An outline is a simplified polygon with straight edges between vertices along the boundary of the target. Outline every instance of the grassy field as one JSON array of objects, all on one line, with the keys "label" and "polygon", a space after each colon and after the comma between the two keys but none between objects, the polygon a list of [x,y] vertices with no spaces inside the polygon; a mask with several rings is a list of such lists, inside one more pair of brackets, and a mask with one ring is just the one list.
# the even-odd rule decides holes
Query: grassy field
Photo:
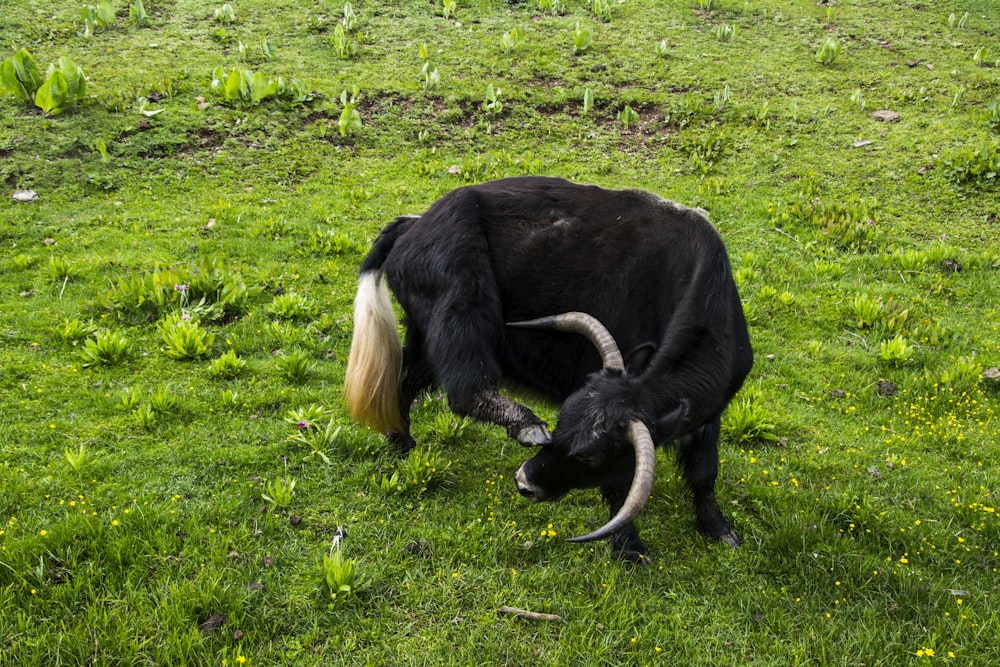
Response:
[{"label": "grassy field", "polygon": [[[44,0],[5,4],[0,20],[0,55],[9,89],[0,102],[0,626],[3,665],[648,665],[1000,665],[998,414],[1000,410],[1000,8],[994,0],[793,2],[724,0],[358,1],[349,10],[338,2],[147,0],[92,7]],[[381,226],[463,184],[531,172],[617,187],[641,187],[709,212],[731,251],[758,362],[726,417],[718,497],[745,542],[736,550],[697,535],[685,491],[669,456],[661,452],[653,495],[638,523],[653,557],[645,568],[613,561],[605,544],[565,543],[607,518],[596,492],[576,492],[557,504],[533,505],[518,496],[511,476],[529,454],[492,427],[455,420],[438,394],[427,394],[413,412],[418,450],[401,460],[373,433],[349,424],[339,403],[357,266]],[[505,605],[559,616],[535,622],[501,613]],[[552,424],[558,406],[518,393]]]}]

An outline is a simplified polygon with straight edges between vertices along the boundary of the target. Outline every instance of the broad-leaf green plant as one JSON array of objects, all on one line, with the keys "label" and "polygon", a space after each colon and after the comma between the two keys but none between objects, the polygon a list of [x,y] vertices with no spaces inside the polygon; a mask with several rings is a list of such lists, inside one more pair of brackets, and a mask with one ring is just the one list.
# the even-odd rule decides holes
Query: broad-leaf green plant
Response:
[{"label": "broad-leaf green plant", "polygon": [[517,49],[523,45],[525,40],[524,32],[518,27],[512,28],[512,30],[501,35],[500,42],[501,51],[508,53]]},{"label": "broad-leaf green plant", "polygon": [[630,129],[638,125],[641,120],[641,118],[638,113],[629,105],[627,104],[618,114],[618,119],[626,129]]},{"label": "broad-leaf green plant", "polygon": [[854,105],[858,109],[863,111],[866,107],[866,103],[863,96],[863,92],[861,88],[857,88],[851,96],[851,101]]},{"label": "broad-leaf green plant", "polygon": [[358,21],[356,13],[354,11],[353,6],[349,1],[343,5],[343,13],[341,23],[347,32],[352,32],[356,31]]},{"label": "broad-leaf green plant", "polygon": [[143,0],[133,0],[129,7],[129,17],[138,27],[144,27],[148,25],[149,21],[149,17],[144,5]]},{"label": "broad-leaf green plant", "polygon": [[725,42],[733,42],[737,35],[738,29],[736,25],[732,24],[720,24],[715,31],[715,36],[718,41]]},{"label": "broad-leaf green plant", "polygon": [[827,66],[832,65],[840,55],[841,49],[839,42],[832,37],[826,39],[817,52],[815,58],[818,63]]},{"label": "broad-leaf green plant", "polygon": [[316,364],[306,352],[299,350],[295,350],[289,353],[277,355],[276,363],[280,373],[286,380],[294,384],[302,384],[309,378]]},{"label": "broad-leaf green plant", "polygon": [[112,26],[115,20],[115,12],[113,4],[110,0],[104,0],[96,5],[89,5],[82,7],[81,16],[84,22],[84,31],[83,35],[87,37],[92,37],[96,27],[106,29]]},{"label": "broad-leaf green plant", "polygon": [[591,0],[591,9],[595,17],[603,21],[611,21],[612,17],[612,5],[611,0]]},{"label": "broad-leaf green plant", "polygon": [[713,96],[713,104],[717,111],[721,112],[728,108],[731,97],[731,92],[727,83],[722,90],[716,92]]},{"label": "broad-leaf green plant", "polygon": [[168,383],[160,383],[151,393],[149,399],[149,405],[158,413],[171,413],[178,407],[178,400],[176,395]]},{"label": "broad-leaf green plant", "polygon": [[277,56],[277,50],[273,42],[266,37],[262,37],[260,41],[261,52],[265,59],[271,60]]},{"label": "broad-leaf green plant", "polygon": [[69,260],[62,256],[54,255],[50,257],[47,269],[48,278],[54,282],[63,283],[78,275],[78,268]]},{"label": "broad-leaf green plant", "polygon": [[270,77],[260,72],[256,72],[237,65],[228,74],[221,65],[214,71],[211,86],[212,90],[222,95],[225,102],[239,106],[256,106],[267,100],[276,99],[295,104],[301,104],[312,100],[313,95],[306,90],[303,85],[294,80],[286,80],[282,77]]},{"label": "broad-leaf green plant", "polygon": [[158,414],[150,403],[145,403],[138,406],[132,414],[132,418],[140,429],[150,431],[156,424],[158,420]]},{"label": "broad-leaf green plant", "polygon": [[776,428],[761,401],[757,400],[752,392],[743,392],[732,401],[726,411],[722,426],[722,432],[739,443],[766,442],[773,442],[779,439],[775,432]]},{"label": "broad-leaf green plant", "polygon": [[270,315],[283,319],[299,320],[311,317],[315,312],[316,308],[309,298],[294,292],[288,292],[276,296],[268,306],[267,311]]},{"label": "broad-leaf green plant", "polygon": [[335,27],[330,42],[338,58],[342,60],[347,60],[358,54],[358,45],[356,39],[348,32],[343,23],[338,23]]},{"label": "broad-leaf green plant", "polygon": [[577,22],[574,29],[573,38],[573,54],[579,54],[584,52],[592,45],[592,34],[590,30],[582,27],[579,22]]},{"label": "broad-leaf green plant", "polygon": [[322,581],[331,604],[348,599],[355,596],[364,583],[359,571],[357,563],[354,559],[344,557],[340,540],[336,540],[332,546],[330,552],[323,555],[321,566]]},{"label": "broad-leaf green plant", "polygon": [[490,116],[495,117],[499,115],[503,109],[503,102],[501,101],[502,89],[498,86],[494,86],[491,82],[487,87],[485,99],[482,105],[483,110],[487,112]]},{"label": "broad-leaf green plant", "polygon": [[83,362],[84,367],[103,365],[116,365],[126,358],[130,350],[130,343],[125,335],[117,331],[106,330],[97,332],[93,338],[86,338],[79,354]]},{"label": "broad-leaf green plant", "polygon": [[87,94],[86,78],[81,68],[69,58],[64,56],[49,66],[45,80],[37,90],[34,97],[35,104],[47,114],[60,114],[86,98]]},{"label": "broad-leaf green plant", "polygon": [[261,498],[271,505],[272,511],[278,507],[285,508],[291,505],[294,494],[294,490],[297,483],[295,479],[290,477],[284,478],[279,477],[275,480],[266,482],[265,492],[261,494]]},{"label": "broad-leaf green plant", "polygon": [[964,30],[967,24],[969,16],[967,10],[961,17],[957,16],[954,12],[949,15],[948,20],[949,27]]},{"label": "broad-leaf green plant", "polygon": [[0,86],[11,93],[20,101],[26,103],[33,103],[36,92],[44,81],[36,63],[28,51],[22,48],[0,64]]},{"label": "broad-leaf green plant", "polygon": [[74,471],[79,471],[83,466],[87,459],[88,452],[85,443],[81,443],[77,449],[73,449],[69,447],[65,448],[63,453],[65,459]]},{"label": "broad-leaf green plant", "polygon": [[209,364],[208,371],[211,376],[220,379],[232,379],[240,375],[245,369],[247,365],[246,361],[238,356],[234,350],[228,350]]},{"label": "broad-leaf green plant", "polygon": [[159,326],[160,334],[164,353],[171,358],[179,360],[191,360],[207,356],[210,352],[215,339],[215,334],[209,332],[203,328],[197,318],[185,313],[171,313]]},{"label": "broad-leaf green plant", "polygon": [[864,294],[859,294],[852,299],[849,303],[850,313],[855,325],[859,329],[867,329],[871,328],[882,319],[884,308],[882,301],[875,297]]},{"label": "broad-leaf green plant", "polygon": [[464,417],[459,417],[449,412],[442,412],[435,416],[433,423],[433,429],[438,440],[445,444],[454,444],[458,442],[463,438],[466,429],[470,423],[468,419]]},{"label": "broad-leaf green plant", "polygon": [[[419,447],[411,449],[406,459],[400,461],[397,466],[399,480],[404,492],[420,495],[429,490],[447,483],[449,479],[452,462],[444,457],[439,451],[431,448]],[[455,420],[454,425],[449,427],[454,437],[458,438],[465,427],[464,423]]]},{"label": "broad-leaf green plant", "polygon": [[910,360],[914,352],[914,346],[909,343],[903,335],[897,335],[890,339],[881,341],[879,348],[879,358],[893,365],[899,365],[905,363]]},{"label": "broad-leaf green plant", "polygon": [[357,97],[359,93],[359,89],[355,88],[349,98],[347,90],[342,91],[340,98],[342,109],[338,122],[338,130],[343,138],[347,138],[361,132],[362,128],[362,118],[357,108]]},{"label": "broad-leaf green plant", "polygon": [[538,0],[538,9],[542,12],[555,16],[564,14],[566,10],[564,0]]},{"label": "broad-leaf green plant", "polygon": [[986,124],[993,130],[1000,133],[1000,100],[997,100],[990,103],[987,108]]},{"label": "broad-leaf green plant", "polygon": [[225,25],[234,23],[236,19],[235,12],[231,4],[225,3],[214,11],[214,17],[216,21]]},{"label": "broad-leaf green plant", "polygon": [[439,70],[435,64],[430,61],[426,44],[421,43],[419,50],[419,58],[424,61],[420,75],[423,86],[423,90],[426,92],[436,89],[440,84],[441,79]]},{"label": "broad-leaf green plant", "polygon": [[306,406],[290,409],[283,419],[285,422],[296,425],[301,430],[315,427],[318,422],[329,419],[331,412],[328,408],[320,404],[313,403]]},{"label": "broad-leaf green plant", "polygon": [[437,66],[429,60],[424,62],[421,72],[421,79],[424,91],[426,92],[434,90],[440,85],[441,79],[440,72]]},{"label": "broad-leaf green plant", "polygon": [[305,444],[310,448],[310,452],[305,458],[318,458],[329,465],[332,461],[326,452],[337,446],[342,445],[341,438],[343,427],[328,419],[324,425],[321,420],[307,421],[298,421],[298,430],[289,440]]},{"label": "broad-leaf green plant", "polygon": [[1000,145],[995,141],[987,141],[976,147],[964,147],[954,152],[942,157],[944,175],[950,181],[958,185],[996,185],[1000,180]]},{"label": "broad-leaf green plant", "polygon": [[54,331],[55,336],[64,343],[72,346],[76,346],[94,332],[95,328],[92,322],[88,323],[81,322],[79,319],[74,318],[72,319],[65,319]]}]

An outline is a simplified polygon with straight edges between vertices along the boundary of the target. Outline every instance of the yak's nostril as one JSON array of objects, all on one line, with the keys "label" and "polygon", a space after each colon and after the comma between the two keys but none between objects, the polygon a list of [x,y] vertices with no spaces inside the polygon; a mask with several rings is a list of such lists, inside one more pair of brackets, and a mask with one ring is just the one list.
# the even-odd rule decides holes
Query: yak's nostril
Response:
[{"label": "yak's nostril", "polygon": [[538,496],[536,488],[527,479],[527,475],[525,474],[524,465],[522,465],[515,474],[515,480],[518,491],[521,495],[533,501],[538,501]]}]

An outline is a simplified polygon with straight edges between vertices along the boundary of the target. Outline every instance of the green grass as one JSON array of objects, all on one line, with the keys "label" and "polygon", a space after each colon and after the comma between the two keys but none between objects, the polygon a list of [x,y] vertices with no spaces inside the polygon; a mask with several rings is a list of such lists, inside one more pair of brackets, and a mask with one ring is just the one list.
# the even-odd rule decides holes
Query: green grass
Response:
[{"label": "green grass", "polygon": [[[341,52],[333,41],[341,4],[233,2],[234,23],[215,20],[216,4],[147,0],[148,28],[134,25],[122,0],[113,23],[86,38],[79,7],[55,2],[17,3],[0,16],[0,59],[26,47],[41,69],[68,56],[87,76],[86,100],[50,117],[8,95],[0,99],[0,638],[4,664],[375,664],[989,665],[1000,662],[997,592],[1000,389],[982,373],[1000,364],[1000,198],[995,167],[1000,70],[981,49],[998,52],[1000,18],[992,1],[807,3],[675,0],[610,4],[610,21],[588,2],[565,2],[562,14],[527,3],[461,1],[446,21],[441,2],[352,3],[357,22]],[[596,492],[576,492],[558,504],[531,505],[517,495],[511,476],[528,454],[492,427],[455,420],[435,393],[413,411],[420,454],[401,460],[374,434],[349,424],[339,404],[357,265],[382,225],[466,183],[525,173],[558,175],[603,185],[641,187],[710,212],[731,253],[759,359],[725,427],[718,494],[746,544],[736,551],[697,536],[683,484],[665,454],[640,528],[653,553],[651,566],[636,569],[611,560],[606,544],[565,544],[606,517]],[[238,67],[286,82],[284,91],[256,105],[211,89],[213,72]],[[349,593],[332,597],[322,569],[339,526],[347,530],[339,553],[356,567]],[[531,622],[498,613],[503,604],[558,615],[561,622]],[[829,65],[815,57],[831,36],[841,49]],[[574,54],[576,24],[591,33],[591,45]],[[551,423],[557,408],[521,393]],[[441,81],[425,90],[424,63],[435,65]],[[355,91],[361,126],[343,108]],[[14,202],[13,193],[36,190],[38,202]],[[879,109],[899,112],[897,123],[874,120]],[[503,105],[486,108],[489,84]]]}]

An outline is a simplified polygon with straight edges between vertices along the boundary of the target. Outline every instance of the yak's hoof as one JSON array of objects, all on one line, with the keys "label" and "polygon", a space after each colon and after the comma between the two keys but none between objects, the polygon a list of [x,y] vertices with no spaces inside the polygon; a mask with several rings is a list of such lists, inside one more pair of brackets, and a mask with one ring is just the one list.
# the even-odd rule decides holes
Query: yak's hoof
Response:
[{"label": "yak's hoof", "polygon": [[615,544],[612,541],[612,553],[615,558],[622,561],[636,565],[646,565],[650,563],[648,548],[639,538],[635,539],[623,544]]},{"label": "yak's hoof", "polygon": [[540,424],[534,424],[523,428],[517,433],[516,438],[521,445],[528,447],[544,446],[550,444],[552,440],[551,434],[545,426]]},{"label": "yak's hoof", "polygon": [[613,550],[613,556],[618,560],[635,565],[643,566],[650,564],[650,558],[644,544],[642,550],[637,550],[625,548]]},{"label": "yak's hoof", "polygon": [[733,548],[737,548],[741,546],[742,542],[741,540],[734,530],[731,530],[717,538],[728,545]]},{"label": "yak's hoof", "polygon": [[400,454],[406,454],[417,445],[415,441],[408,433],[393,433],[385,435],[387,440],[396,450]]},{"label": "yak's hoof", "polygon": [[649,551],[647,546],[639,536],[635,528],[631,526],[611,536],[609,541],[613,556],[619,560],[637,565],[645,565],[649,563]]}]

